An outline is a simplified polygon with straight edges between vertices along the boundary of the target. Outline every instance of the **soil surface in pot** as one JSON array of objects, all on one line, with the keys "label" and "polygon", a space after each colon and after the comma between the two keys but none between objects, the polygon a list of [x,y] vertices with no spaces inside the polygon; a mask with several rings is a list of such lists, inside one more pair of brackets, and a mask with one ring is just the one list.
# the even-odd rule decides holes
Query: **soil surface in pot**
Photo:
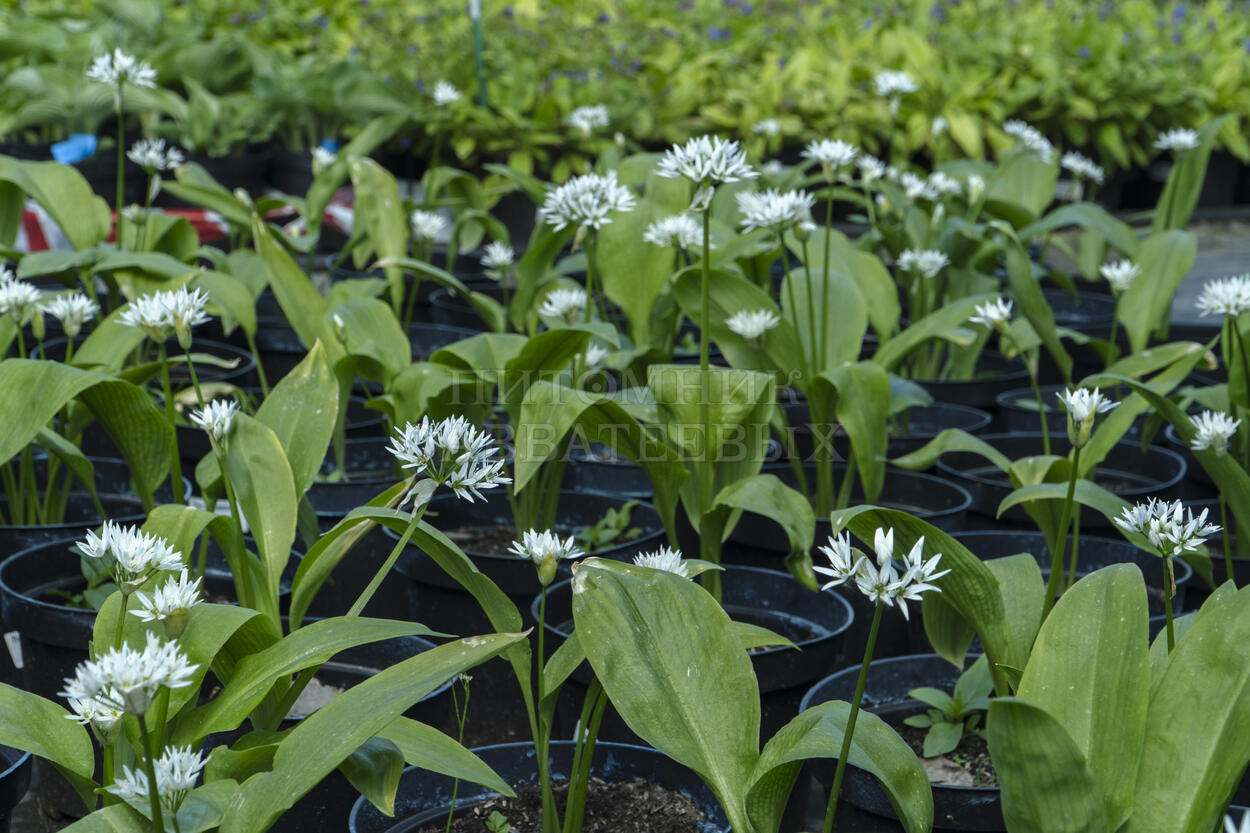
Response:
[{"label": "soil surface in pot", "polygon": [[515,526],[502,524],[493,526],[465,526],[445,533],[447,537],[467,552],[495,555],[508,555],[511,547],[518,537]]},{"label": "soil surface in pot", "polygon": [[[593,777],[589,781],[585,815],[582,829],[584,833],[697,833],[699,823],[706,818],[690,798],[679,793],[638,779],[629,782],[607,781]],[[505,816],[512,831],[523,833],[542,830],[542,794],[539,784],[516,787],[517,798],[496,797],[476,805],[454,820],[451,829],[452,833],[485,833],[488,829],[486,823],[493,811]],[[564,782],[554,784],[555,798],[563,813],[568,784]],[[445,826],[441,824],[421,829],[420,833],[443,833]]]},{"label": "soil surface in pot", "polygon": [[935,785],[965,787],[998,787],[997,778],[990,757],[986,741],[979,736],[965,732],[958,746],[949,753],[931,758],[923,757],[924,740],[928,730],[910,726],[900,722],[890,724],[909,745],[921,761],[931,783]]}]

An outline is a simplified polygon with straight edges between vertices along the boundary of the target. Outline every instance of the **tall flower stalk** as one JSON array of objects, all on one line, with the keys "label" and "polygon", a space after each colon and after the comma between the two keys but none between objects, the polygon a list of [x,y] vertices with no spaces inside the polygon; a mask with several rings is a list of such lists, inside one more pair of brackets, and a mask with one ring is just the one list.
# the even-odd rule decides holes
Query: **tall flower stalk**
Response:
[{"label": "tall flower stalk", "polygon": [[974,308],[974,315],[969,318],[970,323],[982,324],[998,333],[999,337],[1010,343],[1022,360],[1028,373],[1039,417],[1043,443],[1043,453],[1047,455],[1051,454],[1051,447],[1046,408],[1040,391],[1034,358],[1026,356],[1013,335],[1010,327],[1013,305],[1012,301],[1000,297]]},{"label": "tall flower stalk", "polygon": [[[1241,422],[1222,412],[1204,411],[1198,415],[1189,417],[1195,432],[1191,445],[1193,451],[1211,450],[1219,459],[1228,453],[1229,443]],[[1223,546],[1227,580],[1235,582],[1230,536],[1227,519],[1227,502],[1222,490],[1218,498],[1223,539]]]},{"label": "tall flower stalk", "polygon": [[855,689],[822,828],[822,833],[832,833],[841,788],[883,612],[886,607],[897,605],[905,619],[909,619],[907,601],[919,601],[927,591],[941,592],[932,582],[947,574],[949,570],[938,571],[941,553],[924,560],[924,536],[919,537],[910,551],[902,557],[903,573],[899,573],[894,561],[894,531],[877,528],[874,538],[874,559],[850,547],[849,537],[846,533],[828,538],[828,545],[819,549],[829,560],[829,566],[814,566],[814,571],[831,579],[820,588],[824,590],[853,581],[858,590],[874,605],[874,612]]},{"label": "tall flower stalk", "polygon": [[[689,210],[701,214],[702,240],[700,326],[700,367],[701,389],[700,404],[701,454],[697,464],[700,501],[700,557],[719,564],[719,543],[711,533],[709,526],[714,481],[711,465],[710,302],[710,209],[716,186],[758,177],[758,173],[748,163],[737,142],[704,135],[667,150],[658,163],[656,173],[661,177],[689,179],[696,188]],[[718,599],[720,592],[719,578],[714,571],[709,573],[709,588]]]},{"label": "tall flower stalk", "polygon": [[124,170],[126,158],[125,150],[123,97],[125,85],[129,84],[138,87],[155,88],[156,72],[150,65],[118,49],[95,58],[87,73],[89,80],[112,86],[117,128],[117,140],[116,153],[117,159],[115,212],[120,219],[124,203]]}]

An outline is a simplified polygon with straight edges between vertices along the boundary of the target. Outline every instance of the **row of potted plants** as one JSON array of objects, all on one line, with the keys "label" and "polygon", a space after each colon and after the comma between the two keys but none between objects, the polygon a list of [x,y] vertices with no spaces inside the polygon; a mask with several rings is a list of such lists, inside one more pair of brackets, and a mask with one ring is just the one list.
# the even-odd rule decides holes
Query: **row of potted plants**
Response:
[{"label": "row of potted plants", "polygon": [[[755,831],[799,828],[807,759],[831,759],[825,830],[848,823],[846,805],[913,829],[1131,828],[1212,830],[1247,768],[1241,688],[1246,491],[1244,278],[1211,282],[1201,302],[1221,323],[1195,341],[1167,336],[1170,298],[1194,261],[1195,239],[1187,230],[1220,122],[1159,137],[1175,161],[1150,229],[1134,230],[1091,201],[1054,201],[1061,172],[1073,196],[1090,176],[1028,128],[994,163],[958,160],[933,171],[894,168],[843,141],[813,141],[800,165],[760,165],[731,141],[704,136],[657,155],[605,154],[594,171],[552,188],[516,170],[497,171],[531,200],[539,219],[525,244],[473,201],[469,175],[433,164],[415,204],[368,154],[395,126],[382,119],[320,167],[303,201],[301,234],[266,219],[274,203],[231,191],[154,144],[142,152],[148,186],[218,212],[234,229],[229,251],[198,246],[182,220],[118,201],[114,215],[72,167],[6,158],[0,168],[13,205],[32,198],[61,225],[74,250],[18,255],[0,282],[6,534],[17,536],[0,570],[4,621],[20,633],[24,686],[0,686],[0,742],[48,762],[39,782],[82,827],[260,830],[347,818],[332,796],[359,793],[355,829],[387,829],[397,813],[444,824],[447,807],[537,782],[507,813],[572,833],[598,799],[588,780],[597,761],[655,781],[685,766],[704,786],[674,779],[712,826]],[[330,271],[308,270],[328,196],[350,181],[356,194],[354,230]],[[930,784],[935,758],[995,781],[961,808]],[[144,66],[111,53],[96,72],[123,103]],[[853,241],[831,228],[841,210],[867,228]],[[639,739],[658,752],[608,751],[607,738]],[[122,455],[111,483],[93,447]],[[963,738],[983,745],[973,766],[960,765]],[[994,798],[1000,815],[974,822],[972,808]],[[1055,250],[1072,254],[1075,274],[1051,267]],[[918,647],[937,657],[873,663]],[[1015,421],[1005,437],[984,430],[1008,412]],[[467,748],[519,739],[524,750]],[[965,531],[971,519],[1009,534]],[[947,477],[908,474],[938,464]]]}]

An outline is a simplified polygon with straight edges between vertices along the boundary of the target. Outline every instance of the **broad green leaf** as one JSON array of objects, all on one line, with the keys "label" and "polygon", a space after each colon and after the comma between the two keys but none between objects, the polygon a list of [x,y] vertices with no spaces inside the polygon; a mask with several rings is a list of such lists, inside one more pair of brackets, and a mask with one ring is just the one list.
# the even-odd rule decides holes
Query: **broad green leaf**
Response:
[{"label": "broad green leaf", "polygon": [[[1109,521],[1114,521],[1129,504],[1104,488],[1087,480],[1078,480],[1075,485],[1073,500],[1098,511]],[[1066,499],[1067,483],[1046,482],[1027,485],[1012,491],[1000,504],[997,511],[999,516],[1011,507],[1037,500],[1062,501]]]},{"label": "broad green leaf", "polygon": [[1154,232],[1186,228],[1199,200],[1203,184],[1206,177],[1208,161],[1220,130],[1232,114],[1225,114],[1211,120],[1200,129],[1197,148],[1174,152],[1174,163],[1156,207],[1152,228]]},{"label": "broad green leaf", "polygon": [[871,360],[891,371],[916,347],[954,328],[963,325],[974,312],[976,306],[996,297],[992,294],[986,293],[965,297],[948,304],[913,323],[902,332],[880,347]]},{"label": "broad green leaf", "polygon": [[411,344],[391,308],[373,297],[353,300],[332,309],[326,313],[325,330],[334,330],[347,356],[357,360],[360,374],[386,385],[411,362]]},{"label": "broad green leaf", "polygon": [[909,470],[922,470],[930,468],[947,452],[969,452],[978,454],[996,466],[1005,473],[1011,469],[1012,461],[996,448],[985,441],[960,429],[951,428],[944,430],[933,439],[917,450],[889,461],[894,465]]},{"label": "broad green leaf", "polygon": [[1020,229],[1018,235],[1021,240],[1029,241],[1060,229],[1075,226],[1097,233],[1107,243],[1128,258],[1134,257],[1138,244],[1138,238],[1129,225],[1115,218],[1098,204],[1089,202],[1063,204],[1036,222]]},{"label": "broad green leaf", "polygon": [[1148,656],[1146,587],[1136,565],[1110,565],[1078,581],[1061,597],[1042,626],[1017,692],[1020,698],[1041,709],[1061,725],[1089,767],[1103,802],[1109,829],[1116,830],[1129,818],[1146,724],[1150,676]]},{"label": "broad green leaf", "polygon": [[390,139],[401,126],[412,117],[408,112],[384,114],[364,124],[354,138],[341,148],[334,163],[315,178],[306,198],[305,220],[310,241],[315,243],[319,236],[326,209],[337,191],[347,181],[349,160],[355,158],[367,156],[383,143]]},{"label": "broad green leaf", "polygon": [[[751,775],[746,801],[748,813],[757,833],[778,833],[782,814],[803,761],[818,758],[837,758],[840,753],[851,706],[843,701],[823,702],[800,713],[767,742]],[[931,830],[933,823],[933,798],[928,776],[916,755],[898,733],[875,714],[860,710],[852,739],[848,762],[869,771],[881,784],[906,833],[921,833]]]},{"label": "broad green leaf", "polygon": [[1052,201],[1059,168],[1052,162],[1045,162],[1031,152],[1017,152],[1001,164],[988,184],[985,201],[986,210],[1003,217],[1018,228],[1034,222]]},{"label": "broad green leaf", "polygon": [[1158,683],[1152,687],[1129,831],[1172,831],[1192,833],[1217,829],[1224,809],[1250,762],[1250,665],[1244,648],[1250,638],[1250,589],[1214,594],[1197,614],[1184,638],[1177,644]]},{"label": "broad green leaf", "polygon": [[886,425],[890,408],[890,379],[880,365],[870,361],[862,361],[834,366],[824,375],[838,392],[835,411],[839,423],[849,438],[864,492],[865,501],[871,503],[879,498],[885,475],[885,460],[888,438]]},{"label": "broad green leaf", "polygon": [[[354,208],[355,222],[363,229],[378,258],[404,257],[407,253],[409,237],[409,223],[395,178],[375,161],[366,157],[353,157],[348,159],[348,167],[356,197]],[[383,268],[390,289],[391,309],[397,311],[402,310],[404,283],[402,270],[394,266],[387,266]]]},{"label": "broad green leaf", "polygon": [[868,321],[883,341],[891,337],[898,328],[901,312],[897,284],[876,254],[859,250],[846,236],[836,231],[819,228],[810,236],[805,262],[810,264],[813,274],[823,278],[825,258],[825,238],[828,234],[829,271],[849,278],[855,285],[867,307]]},{"label": "broad green leaf", "polygon": [[1146,347],[1150,334],[1164,323],[1164,316],[1170,314],[1174,295],[1181,282],[1193,267],[1197,249],[1197,238],[1192,232],[1174,230],[1157,232],[1142,242],[1134,262],[1142,272],[1120,296],[1117,305],[1117,316],[1123,326],[1133,352],[1140,352]]},{"label": "broad green leaf", "polygon": [[390,741],[399,749],[408,765],[482,785],[504,795],[510,795],[512,791],[509,785],[489,767],[455,740],[437,729],[401,716],[380,732],[377,737]]},{"label": "broad green leaf", "polygon": [[384,670],[344,692],[299,723],[278,747],[272,771],[251,777],[240,788],[238,799],[232,802],[221,825],[221,833],[261,833],[269,828],[278,816],[312,788],[354,750],[386,728],[410,706],[453,677],[524,639],[523,634],[493,634],[466,638],[439,646]]},{"label": "broad green leaf", "polygon": [[580,564],[573,585],[573,614],[579,641],[607,694],[627,725],[647,743],[699,774],[717,796],[735,830],[748,830],[744,799],[758,755],[760,709],[758,688],[749,658],[733,634],[730,617],[700,585],[662,571],[630,572],[593,557]]},{"label": "broad green leaf", "polygon": [[0,743],[38,756],[56,765],[71,781],[89,807],[94,806],[93,779],[95,766],[92,740],[86,728],[69,719],[70,713],[60,705],[31,693],[0,683]]},{"label": "broad green leaf", "polygon": [[1019,310],[1039,337],[1066,381],[1070,381],[1072,362],[1055,327],[1054,316],[1049,303],[1043,294],[1040,283],[1034,275],[1031,260],[1020,241],[1009,234],[1005,241],[1006,265],[1010,290]]},{"label": "broad green leaf", "polygon": [[817,590],[819,584],[812,569],[810,554],[815,536],[815,518],[810,502],[803,494],[785,484],[773,474],[758,474],[740,479],[721,490],[716,496],[713,506],[744,510],[771,519],[785,530],[790,546],[785,562],[796,579],[810,590]]},{"label": "broad green leaf", "polygon": [[326,455],[338,413],[339,385],[327,362],[323,345],[317,341],[306,356],[270,392],[256,412],[256,419],[270,428],[281,444],[292,472],[297,497],[306,493],[315,480]]},{"label": "broad green leaf", "polygon": [[348,756],[339,766],[340,770],[356,790],[381,812],[388,817],[394,817],[396,792],[405,762],[404,755],[395,743],[380,737],[375,737],[368,740]]},{"label": "broad green leaf", "polygon": [[226,455],[226,465],[239,507],[257,544],[266,582],[263,595],[259,597],[265,606],[263,612],[276,620],[279,582],[290,558],[295,536],[298,497],[291,468],[278,438],[270,428],[256,419],[243,414],[236,414],[231,428]]},{"label": "broad green leaf", "polygon": [[305,346],[313,345],[319,338],[325,347],[329,364],[332,368],[342,356],[342,349],[333,333],[328,331],[325,319],[328,309],[325,301],[312,284],[311,280],[275,239],[274,232],[267,228],[259,217],[253,217],[252,224],[256,249],[261,259],[268,282],[286,318]]},{"label": "broad green leaf", "polygon": [[[868,324],[868,308],[857,284],[841,271],[830,271],[827,281],[823,271],[812,270],[810,278],[806,269],[793,269],[783,279],[780,295],[785,319],[797,335],[801,346],[804,363],[812,374],[858,359]],[[792,353],[789,359],[791,366],[798,357]],[[787,364],[780,364],[778,369],[787,370]]]},{"label": "broad green leaf", "polygon": [[236,324],[249,334],[255,334],[257,325],[255,303],[249,288],[246,284],[232,276],[222,272],[209,270],[200,272],[188,282],[188,286],[202,288],[210,296],[210,303],[223,313],[223,324],[229,324],[231,328]]},{"label": "broad green leaf", "polygon": [[1114,833],[1115,828],[1108,824],[1098,786],[1086,760],[1061,723],[1040,707],[1015,697],[998,697],[991,702],[987,723],[988,744],[1002,792],[1002,811],[1008,828],[1015,833]]},{"label": "broad green leaf", "polygon": [[41,206],[63,231],[74,249],[87,249],[103,242],[110,232],[112,223],[108,205],[103,199],[95,195],[90,185],[76,168],[54,162],[25,161],[7,157],[0,157],[0,181],[10,182]]}]

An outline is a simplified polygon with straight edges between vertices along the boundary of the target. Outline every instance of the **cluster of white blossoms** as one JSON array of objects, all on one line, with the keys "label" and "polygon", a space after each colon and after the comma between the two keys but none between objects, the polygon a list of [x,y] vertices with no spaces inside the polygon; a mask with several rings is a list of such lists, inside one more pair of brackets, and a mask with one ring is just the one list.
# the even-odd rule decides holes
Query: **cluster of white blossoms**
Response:
[{"label": "cluster of white blossoms", "polygon": [[191,342],[191,328],[208,321],[210,317],[203,310],[209,299],[208,295],[198,288],[191,292],[184,286],[176,290],[157,292],[133,301],[123,310],[119,319],[122,324],[143,329],[152,340],[161,343],[168,339],[171,331],[175,333],[183,349],[189,349]]},{"label": "cluster of white blossoms", "polygon": [[137,592],[133,595],[140,608],[129,612],[145,622],[164,622],[167,636],[177,638],[185,628],[191,609],[203,602],[200,592],[202,577],[191,580],[185,567],[177,577],[172,577],[163,585],[156,588],[150,596],[142,592]]},{"label": "cluster of white blossoms", "polygon": [[860,150],[853,144],[840,140],[821,139],[810,141],[801,154],[802,157],[819,163],[824,170],[827,178],[840,169],[853,164]]},{"label": "cluster of white blossoms", "polygon": [[99,312],[98,304],[82,293],[74,292],[58,296],[48,302],[39,305],[38,310],[57,319],[66,335],[73,340],[80,332],[84,324],[94,319]]},{"label": "cluster of white blossoms", "polygon": [[612,351],[608,348],[596,343],[590,343],[583,354],[584,361],[587,367],[593,369],[602,363]]},{"label": "cluster of white blossoms", "polygon": [[172,170],[184,164],[185,160],[183,153],[177,147],[171,146],[167,147],[164,139],[140,139],[127,151],[127,158],[145,170],[149,175],[161,171]]},{"label": "cluster of white blossoms", "polygon": [[1020,120],[1014,119],[1003,123],[1004,132],[1014,137],[1026,148],[1039,156],[1043,162],[1051,163],[1055,151],[1052,143],[1037,129]]},{"label": "cluster of white blossoms", "polygon": [[481,490],[508,484],[512,480],[502,473],[504,461],[489,434],[471,425],[462,417],[451,417],[435,423],[424,416],[419,424],[408,423],[402,428],[397,428],[388,451],[407,469],[415,469],[419,477],[401,503],[414,499],[414,511],[424,504],[437,486],[446,485],[461,499],[473,502],[474,497],[483,498]]},{"label": "cluster of white blossoms", "polygon": [[[197,780],[207,761],[199,751],[193,751],[190,746],[168,748],[153,764],[158,796],[163,811],[171,815],[176,814],[187,795],[195,786]],[[148,777],[142,769],[125,766],[121,777],[106,788],[108,792],[129,803],[146,808],[150,797]]]},{"label": "cluster of white blossoms", "polygon": [[776,118],[765,118],[756,122],[752,128],[753,133],[769,137],[773,137],[778,136],[781,132],[781,124]]},{"label": "cluster of white blossoms", "polygon": [[610,117],[607,107],[602,104],[596,104],[577,107],[569,113],[565,120],[565,124],[578,130],[585,136],[589,136],[594,130],[609,127]]},{"label": "cluster of white blossoms", "polygon": [[991,328],[1000,330],[1010,323],[1013,309],[1013,302],[1000,296],[983,304],[974,306],[975,314],[968,320],[973,323],[979,323]]},{"label": "cluster of white blossoms", "polygon": [[191,684],[197,665],[190,663],[175,642],[165,642],[149,631],[143,651],[132,649],[127,642],[119,648],[112,648],[95,659],[79,663],[74,678],[66,678],[64,690],[60,694],[71,701],[90,702],[133,715],[144,716],[160,688],[181,688]]},{"label": "cluster of white blossoms", "polygon": [[127,596],[139,587],[156,572],[171,572],[180,570],[184,567],[182,555],[171,548],[167,540],[142,531],[136,526],[121,526],[106,520],[99,535],[89,530],[84,539],[77,544],[78,551],[87,558],[111,560],[113,580]]},{"label": "cluster of white blossoms", "polygon": [[1113,263],[1103,264],[1099,269],[1099,273],[1108,283],[1113,293],[1118,294],[1122,293],[1130,287],[1134,279],[1141,274],[1141,268],[1129,260],[1120,260]]},{"label": "cluster of white blossoms", "polygon": [[516,257],[515,251],[508,244],[501,241],[492,241],[485,248],[480,261],[485,268],[499,273],[503,273],[512,267]]},{"label": "cluster of white blossoms", "polygon": [[446,229],[448,225],[446,218],[437,212],[417,209],[410,214],[410,224],[413,236],[419,240],[434,242]]},{"label": "cluster of white blossoms", "polygon": [[1126,532],[1145,534],[1150,544],[1164,557],[1178,557],[1187,552],[1194,552],[1205,542],[1206,538],[1221,531],[1221,526],[1206,523],[1208,510],[1204,509],[1197,517],[1178,500],[1172,502],[1151,498],[1148,503],[1139,503],[1122,511],[1122,515],[1114,520]]},{"label": "cluster of white blossoms", "polygon": [[792,190],[783,192],[776,189],[768,189],[761,192],[739,192],[735,197],[739,210],[743,216],[742,229],[746,234],[761,228],[779,233],[795,228],[810,232],[816,228],[811,219],[811,212],[815,197],[806,191]]},{"label": "cluster of white blossoms", "polygon": [[432,96],[434,103],[439,106],[447,106],[460,100],[462,95],[456,87],[446,80],[440,80],[433,86]]},{"label": "cluster of white blossoms", "polygon": [[913,172],[908,171],[902,173],[899,177],[899,184],[903,189],[904,195],[909,202],[921,199],[935,201],[940,197],[928,180]]},{"label": "cluster of white blossoms", "polygon": [[962,193],[963,187],[957,179],[941,171],[935,171],[930,176],[927,183],[929,193],[933,195],[930,199],[938,199],[948,196],[957,196]]},{"label": "cluster of white blossoms", "polygon": [[1194,451],[1213,450],[1220,458],[1227,453],[1229,441],[1240,424],[1240,420],[1236,420],[1222,411],[1203,410],[1200,414],[1190,417],[1191,424],[1196,432],[1190,446]]},{"label": "cluster of white blossoms", "polygon": [[539,312],[542,316],[567,319],[571,323],[576,321],[585,309],[588,302],[588,296],[585,289],[573,287],[566,287],[553,290],[546,295],[543,302],[540,306]]},{"label": "cluster of white blossoms", "polygon": [[239,408],[238,403],[233,400],[213,400],[206,404],[205,408],[193,411],[190,415],[190,420],[208,433],[214,442],[224,448],[226,439]]},{"label": "cluster of white blossoms", "polygon": [[316,176],[331,166],[337,159],[338,153],[323,146],[319,145],[312,149],[311,154],[311,165],[314,176]]},{"label": "cluster of white blossoms", "polygon": [[758,309],[756,310],[741,310],[735,313],[726,320],[726,326],[734,333],[753,342],[758,340],[763,334],[777,326],[780,322],[779,315],[767,309]]},{"label": "cluster of white blossoms", "polygon": [[1060,165],[1078,178],[1086,178],[1097,184],[1103,184],[1105,176],[1104,169],[1092,160],[1077,152],[1070,151],[1063,154],[1060,160]]},{"label": "cluster of white blossoms", "polygon": [[1214,314],[1236,317],[1250,309],[1250,273],[1207,281],[1195,303],[1201,315]]},{"label": "cluster of white blossoms", "polygon": [[545,587],[554,579],[559,562],[580,557],[585,554],[575,543],[573,536],[563,539],[551,530],[541,532],[532,529],[523,533],[521,540],[513,542],[510,551],[514,555],[530,560],[536,567],[541,584]]},{"label": "cluster of white blossoms", "polygon": [[[704,236],[701,224],[694,216],[684,213],[661,218],[650,223],[643,234],[643,241],[659,246],[679,248],[683,250],[701,249],[704,242]],[[708,248],[716,248],[713,244]]]},{"label": "cluster of white blossoms", "polygon": [[609,213],[631,211],[635,206],[635,195],[629,188],[619,183],[615,170],[602,175],[593,173],[572,178],[558,187],[548,192],[539,213],[545,222],[557,230],[570,226],[598,229],[611,222]]},{"label": "cluster of white blossoms", "polygon": [[902,252],[897,261],[897,265],[900,270],[916,273],[928,279],[935,278],[950,262],[946,254],[937,250],[923,250],[907,249]]},{"label": "cluster of white blossoms", "polygon": [[871,155],[864,153],[856,157],[855,164],[859,171],[861,180],[864,185],[868,185],[885,177],[888,171],[888,166],[881,160]]},{"label": "cluster of white blossoms", "polygon": [[1153,143],[1154,148],[1161,150],[1182,151],[1196,148],[1198,144],[1198,132],[1192,129],[1176,128],[1160,134]]},{"label": "cluster of white blossoms", "polygon": [[0,315],[10,315],[19,326],[31,315],[39,310],[39,303],[42,296],[39,290],[32,284],[16,279],[12,271],[4,267],[0,267]]},{"label": "cluster of white blossoms", "polygon": [[691,578],[689,566],[684,560],[680,550],[670,548],[662,545],[658,551],[638,554],[634,558],[634,564],[640,566],[672,573],[684,578]]},{"label": "cluster of white blossoms", "polygon": [[878,73],[873,80],[873,86],[877,96],[888,97],[915,92],[918,88],[914,79],[906,71],[886,70]]},{"label": "cluster of white blossoms", "polygon": [[87,72],[87,79],[116,86],[125,83],[154,89],[157,76],[156,72],[148,63],[140,61],[119,49],[115,49],[111,52],[96,57]]},{"label": "cluster of white blossoms", "polygon": [[1096,416],[1111,410],[1119,404],[1109,399],[1096,388],[1091,390],[1084,388],[1073,390],[1065,388],[1063,392],[1055,394],[1068,412],[1068,432],[1070,441],[1075,448],[1083,448],[1091,436]]},{"label": "cluster of white blossoms", "polygon": [[970,174],[967,178],[966,182],[967,196],[969,203],[975,203],[985,191],[985,181],[983,177],[977,174]]},{"label": "cluster of white blossoms", "polygon": [[841,585],[853,579],[861,592],[872,602],[892,606],[896,601],[905,618],[910,618],[906,602],[920,600],[924,592],[941,590],[931,583],[951,571],[936,571],[942,554],[936,554],[926,561],[923,556],[924,536],[920,537],[906,555],[902,556],[903,572],[899,573],[894,563],[894,531],[877,528],[874,539],[875,561],[851,547],[847,533],[829,537],[827,546],[820,546],[820,551],[830,560],[830,566],[813,566],[815,571],[831,579],[822,586],[822,590]]},{"label": "cluster of white blossoms", "polygon": [[750,165],[738,142],[714,136],[703,136],[688,140],[684,145],[675,146],[665,151],[657,165],[656,174],[669,178],[686,178],[702,187],[735,182],[740,180],[756,178],[759,174]]}]

